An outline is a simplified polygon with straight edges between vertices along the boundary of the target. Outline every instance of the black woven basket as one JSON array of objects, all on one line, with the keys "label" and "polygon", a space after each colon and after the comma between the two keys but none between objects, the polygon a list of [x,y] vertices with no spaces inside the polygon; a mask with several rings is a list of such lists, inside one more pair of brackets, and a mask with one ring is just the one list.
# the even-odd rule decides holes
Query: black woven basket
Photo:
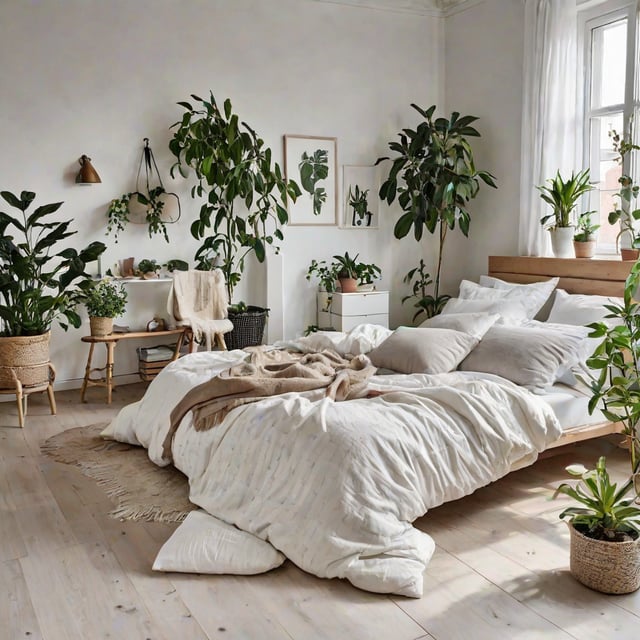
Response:
[{"label": "black woven basket", "polygon": [[228,317],[234,326],[233,330],[224,335],[225,341],[228,349],[242,349],[249,346],[254,346],[262,344],[264,329],[268,313],[268,309],[254,306],[248,306],[246,311],[240,312],[236,312],[229,310]]}]

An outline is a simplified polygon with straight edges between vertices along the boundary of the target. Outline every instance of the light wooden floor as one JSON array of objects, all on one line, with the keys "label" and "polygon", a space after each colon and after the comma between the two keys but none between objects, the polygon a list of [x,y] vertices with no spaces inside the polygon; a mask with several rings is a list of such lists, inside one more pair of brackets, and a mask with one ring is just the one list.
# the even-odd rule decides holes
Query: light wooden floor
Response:
[{"label": "light wooden floor", "polygon": [[438,547],[425,575],[425,596],[419,600],[382,596],[359,591],[343,581],[317,579],[288,563],[265,575],[248,577],[159,574],[150,570],[154,555],[175,527],[165,525],[118,522],[105,516],[110,504],[96,484],[71,467],[55,463],[40,454],[39,445],[44,439],[67,428],[108,420],[123,405],[140,397],[145,387],[141,384],[118,388],[111,408],[102,403],[102,389],[90,389],[89,404],[78,405],[79,391],[57,392],[58,416],[50,417],[44,397],[31,396],[26,428],[20,431],[14,403],[0,403],[0,639],[156,640],[249,639],[298,639],[481,640],[559,638],[611,640],[640,638],[640,592],[630,596],[604,596],[578,585],[568,573],[568,532],[557,516],[564,503],[547,501],[553,485],[564,478],[563,466],[578,460],[590,465],[601,452],[608,455],[609,464],[625,474],[626,456],[607,438],[581,445],[515,473],[465,499],[435,509],[416,524],[435,538]]}]

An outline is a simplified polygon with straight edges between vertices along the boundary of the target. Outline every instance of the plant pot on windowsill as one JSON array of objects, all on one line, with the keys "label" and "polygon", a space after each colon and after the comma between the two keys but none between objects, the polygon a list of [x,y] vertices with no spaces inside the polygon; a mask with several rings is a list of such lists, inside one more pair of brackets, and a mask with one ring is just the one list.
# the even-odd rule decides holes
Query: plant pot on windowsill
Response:
[{"label": "plant pot on windowsill", "polygon": [[575,227],[571,226],[566,227],[555,227],[549,229],[553,255],[558,258],[574,258],[574,252],[572,244],[575,231]]},{"label": "plant pot on windowsill", "polygon": [[622,261],[636,261],[640,254],[640,249],[620,248],[621,257]]},{"label": "plant pot on windowsill", "polygon": [[576,240],[574,236],[574,242],[573,242],[575,257],[580,259],[585,258],[589,259],[595,255],[596,247],[596,236],[592,234],[584,237],[584,239]]}]

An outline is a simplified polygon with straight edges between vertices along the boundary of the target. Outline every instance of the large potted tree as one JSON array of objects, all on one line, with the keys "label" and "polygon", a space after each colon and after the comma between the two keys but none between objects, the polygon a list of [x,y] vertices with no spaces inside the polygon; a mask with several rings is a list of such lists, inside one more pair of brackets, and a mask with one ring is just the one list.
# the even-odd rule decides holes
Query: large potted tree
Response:
[{"label": "large potted tree", "polygon": [[391,205],[397,197],[402,213],[395,225],[394,234],[396,238],[404,238],[412,229],[415,240],[420,241],[425,230],[432,234],[437,232],[439,241],[436,273],[433,282],[433,295],[423,297],[427,303],[421,309],[429,318],[439,312],[449,296],[440,296],[440,279],[444,246],[448,231],[458,227],[466,237],[469,231],[470,219],[467,203],[477,195],[481,181],[495,188],[495,179],[489,172],[476,170],[472,151],[468,138],[481,136],[471,124],[478,119],[473,116],[462,116],[457,112],[452,113],[450,118],[434,118],[435,104],[425,111],[413,103],[412,107],[425,119],[414,129],[403,129],[398,135],[400,140],[390,142],[388,146],[397,156],[379,158],[376,164],[389,159],[393,161],[387,177],[380,188],[379,197]]},{"label": "large potted tree", "polygon": [[92,284],[90,276],[85,272],[86,264],[97,260],[106,248],[102,242],[92,242],[82,251],[69,247],[56,250],[55,247],[77,232],[68,230],[72,220],[64,221],[52,220],[51,216],[61,207],[61,202],[42,205],[27,213],[36,196],[34,192],[24,191],[18,196],[3,190],[0,195],[17,213],[0,211],[0,296],[2,300],[0,307],[0,390],[10,390],[20,386],[26,390],[46,385],[51,375],[49,356],[50,329],[55,320],[66,330],[69,324],[78,328],[82,321],[75,308]]},{"label": "large potted tree", "polygon": [[[177,169],[183,177],[188,177],[191,169],[195,175],[195,183],[191,190],[192,197],[203,199],[198,219],[191,224],[191,235],[202,242],[195,255],[196,269],[209,269],[219,266],[225,277],[229,300],[233,303],[233,293],[243,274],[247,256],[252,253],[260,263],[264,262],[268,245],[278,250],[277,240],[283,240],[282,227],[288,222],[287,199],[295,200],[301,191],[295,182],[286,180],[279,165],[272,162],[272,153],[249,125],[240,121],[227,98],[221,110],[211,92],[208,100],[192,95],[195,107],[189,102],[178,102],[186,110],[181,120],[174,125],[176,131],[168,146],[177,160],[171,169],[172,177]],[[238,303],[229,307],[229,317],[235,329],[224,337],[229,348],[240,348],[261,343],[267,309]]]}]

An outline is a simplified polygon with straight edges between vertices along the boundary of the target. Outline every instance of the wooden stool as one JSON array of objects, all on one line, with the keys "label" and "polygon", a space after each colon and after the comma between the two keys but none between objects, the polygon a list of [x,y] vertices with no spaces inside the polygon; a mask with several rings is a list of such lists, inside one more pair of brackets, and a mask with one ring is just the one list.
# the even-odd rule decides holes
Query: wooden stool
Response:
[{"label": "wooden stool", "polygon": [[48,365],[49,371],[48,382],[34,386],[24,386],[14,371],[11,371],[15,386],[15,389],[0,389],[0,394],[10,394],[16,396],[19,426],[24,428],[27,411],[27,403],[28,395],[35,393],[47,391],[51,414],[55,415],[57,410],[54,393],[53,386],[56,374],[53,364],[49,361]]},{"label": "wooden stool", "polygon": [[[107,404],[112,403],[112,390],[116,387],[113,383],[113,377],[115,346],[121,340],[155,338],[171,335],[179,335],[172,359],[173,362],[178,358],[185,334],[185,327],[177,329],[148,332],[137,332],[115,333],[104,336],[82,336],[81,341],[91,344],[89,351],[81,393],[81,402],[85,402],[84,398],[87,386],[101,386],[107,388]],[[107,356],[106,366],[102,368],[92,368],[91,364],[95,345],[100,343],[106,344]],[[92,372],[105,372],[104,376],[97,379],[91,377]]]}]

